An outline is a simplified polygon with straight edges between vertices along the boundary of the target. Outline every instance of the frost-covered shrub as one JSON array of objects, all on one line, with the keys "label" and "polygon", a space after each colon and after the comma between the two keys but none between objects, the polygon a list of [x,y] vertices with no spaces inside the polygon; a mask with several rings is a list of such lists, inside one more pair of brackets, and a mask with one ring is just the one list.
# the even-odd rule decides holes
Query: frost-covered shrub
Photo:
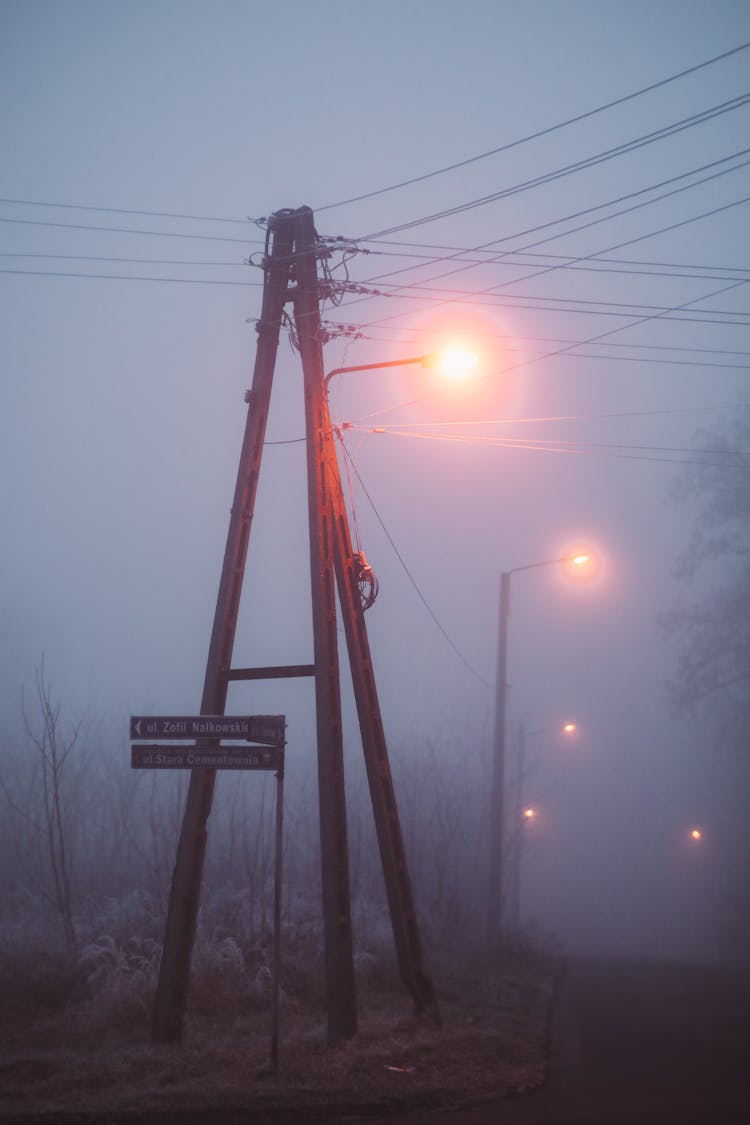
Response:
[{"label": "frost-covered shrub", "polygon": [[88,998],[87,1016],[95,1026],[118,1027],[141,1026],[149,1017],[156,980],[161,948],[153,939],[136,936],[132,937],[122,946],[112,936],[105,933],[83,947],[78,959],[78,967],[85,982]]}]

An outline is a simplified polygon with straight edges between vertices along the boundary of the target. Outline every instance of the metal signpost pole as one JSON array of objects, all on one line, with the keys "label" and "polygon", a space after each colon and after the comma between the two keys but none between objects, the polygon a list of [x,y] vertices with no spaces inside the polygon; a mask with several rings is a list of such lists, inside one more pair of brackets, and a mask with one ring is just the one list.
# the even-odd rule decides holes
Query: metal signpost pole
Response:
[{"label": "metal signpost pole", "polygon": [[283,816],[284,762],[283,756],[281,765],[276,774],[277,789],[276,796],[275,855],[274,901],[274,927],[271,1010],[271,1040],[270,1061],[272,1071],[276,1071],[278,1064],[280,1021],[281,936],[282,874],[283,846]]}]

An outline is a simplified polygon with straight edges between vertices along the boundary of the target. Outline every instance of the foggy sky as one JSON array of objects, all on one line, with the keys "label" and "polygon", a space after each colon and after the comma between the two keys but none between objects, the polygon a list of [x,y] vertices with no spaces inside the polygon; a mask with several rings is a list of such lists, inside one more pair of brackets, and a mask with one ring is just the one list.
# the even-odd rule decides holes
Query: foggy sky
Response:
[{"label": "foggy sky", "polygon": [[[125,756],[128,713],[193,713],[198,706],[254,353],[261,273],[243,260],[262,251],[263,231],[251,221],[284,207],[313,206],[319,233],[356,239],[526,181],[746,93],[749,51],[579,123],[408,187],[328,210],[329,205],[474,157],[620,98],[750,40],[750,11],[744,2],[435,2],[111,3],[4,2],[0,7],[2,316],[0,631],[1,714],[11,726],[41,653],[66,712],[121,715]],[[692,952],[715,941],[708,893],[732,816],[727,775],[706,720],[670,715],[663,696],[672,658],[656,619],[678,594],[672,568],[690,533],[692,512],[670,501],[682,449],[747,397],[748,323],[701,323],[575,311],[575,301],[653,307],[748,313],[748,292],[720,279],[558,270],[504,288],[505,305],[424,302],[412,291],[364,300],[350,296],[326,318],[360,327],[365,338],[326,345],[326,368],[422,354],[447,326],[477,333],[483,379],[473,389],[446,389],[422,368],[342,377],[331,392],[334,420],[372,425],[574,416],[578,421],[508,424],[495,435],[588,443],[583,452],[555,453],[351,432],[348,445],[378,514],[355,483],[357,528],[382,590],[367,618],[385,724],[395,764],[421,736],[441,737],[459,772],[468,747],[490,747],[500,572],[588,546],[601,558],[597,580],[573,586],[554,568],[513,575],[509,650],[510,742],[522,720],[533,730],[573,716],[582,728],[574,745],[539,736],[539,792],[560,774],[530,853],[523,911],[572,943]],[[265,453],[235,652],[235,665],[311,662],[304,444],[278,444]],[[726,157],[747,145],[747,107],[572,176],[388,238],[448,247],[476,247],[592,207]],[[536,248],[582,259],[750,195],[747,168]],[[629,261],[743,268],[748,250],[746,204],[610,252]],[[312,767],[314,743],[311,685],[294,682],[233,687],[228,711],[287,713],[290,774]],[[299,356],[281,339],[268,440],[284,442],[304,434]],[[421,283],[449,268],[371,252],[348,264],[358,283],[409,265],[393,283]],[[475,294],[533,271],[485,265],[432,283]],[[586,340],[617,327],[591,358],[565,354],[533,361],[563,340]],[[694,822],[706,826],[716,867],[685,852],[685,833]],[[379,516],[440,623],[466,660],[460,660],[431,619],[381,527]],[[358,743],[347,692],[348,756],[356,772]],[[512,250],[577,223],[498,244]],[[648,345],[625,353],[611,344]]]}]

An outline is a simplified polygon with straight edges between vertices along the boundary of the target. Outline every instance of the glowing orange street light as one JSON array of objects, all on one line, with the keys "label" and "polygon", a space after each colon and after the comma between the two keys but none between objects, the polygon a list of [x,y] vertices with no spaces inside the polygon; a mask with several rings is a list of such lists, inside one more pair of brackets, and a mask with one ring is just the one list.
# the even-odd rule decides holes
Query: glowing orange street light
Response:
[{"label": "glowing orange street light", "polygon": [[691,830],[690,836],[693,840],[698,841],[702,839],[703,834],[700,829],[695,828]]},{"label": "glowing orange street light", "polygon": [[453,346],[443,350],[430,359],[429,366],[434,366],[447,378],[455,382],[460,382],[466,379],[475,371],[478,361],[477,355],[460,346]]},{"label": "glowing orange street light", "polygon": [[334,369],[327,374],[324,381],[327,389],[331,379],[336,375],[364,371],[383,369],[411,365],[419,365],[426,368],[436,368],[447,377],[455,381],[461,381],[468,377],[478,365],[477,355],[462,347],[455,345],[433,353],[394,360],[347,366]]},{"label": "glowing orange street light", "polygon": [[[519,725],[518,756],[513,800],[514,818],[518,817],[523,821],[530,822],[536,818],[537,810],[532,806],[524,806],[523,799],[524,781],[526,777],[526,746],[527,738],[554,732],[561,736],[571,738],[577,731],[577,724],[571,720],[563,724],[557,723],[553,725],[527,732],[523,721]],[[522,859],[523,846],[519,828],[513,841],[512,864],[510,875],[509,917],[512,930],[517,931],[519,927]]]},{"label": "glowing orange street light", "polygon": [[[505,755],[508,682],[507,684],[507,646],[511,580],[512,574],[551,566],[569,564],[580,571],[592,561],[591,555],[581,551],[513,568],[501,573],[497,663],[496,668],[493,770],[490,802],[490,830],[487,901],[487,940],[494,941],[502,930],[503,882],[503,808],[505,784]],[[567,724],[566,734],[572,734],[575,729],[574,724]]]}]

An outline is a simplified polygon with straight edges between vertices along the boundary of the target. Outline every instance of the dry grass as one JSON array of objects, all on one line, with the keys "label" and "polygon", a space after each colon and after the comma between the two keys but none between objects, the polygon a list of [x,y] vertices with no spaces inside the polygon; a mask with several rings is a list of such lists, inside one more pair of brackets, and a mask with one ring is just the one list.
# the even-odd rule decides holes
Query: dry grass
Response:
[{"label": "dry grass", "polygon": [[360,1029],[355,1039],[335,1048],[327,1047],[321,1010],[287,992],[282,1017],[282,1037],[278,1073],[260,1076],[269,1056],[268,1009],[253,979],[240,997],[214,974],[198,982],[182,1046],[166,1048],[148,1045],[149,991],[138,977],[129,988],[117,975],[54,1013],[6,1011],[1,1030],[0,1115],[5,1123],[55,1122],[186,1123],[209,1120],[217,1123],[308,1120],[340,1114],[389,1114],[421,1107],[442,1107],[533,1088],[543,1081],[548,1017],[556,970],[552,961],[507,955],[502,958],[448,958],[431,965],[440,998],[442,1026],[411,1019],[410,1004],[401,991],[393,989],[390,972],[372,973],[359,986]]}]

